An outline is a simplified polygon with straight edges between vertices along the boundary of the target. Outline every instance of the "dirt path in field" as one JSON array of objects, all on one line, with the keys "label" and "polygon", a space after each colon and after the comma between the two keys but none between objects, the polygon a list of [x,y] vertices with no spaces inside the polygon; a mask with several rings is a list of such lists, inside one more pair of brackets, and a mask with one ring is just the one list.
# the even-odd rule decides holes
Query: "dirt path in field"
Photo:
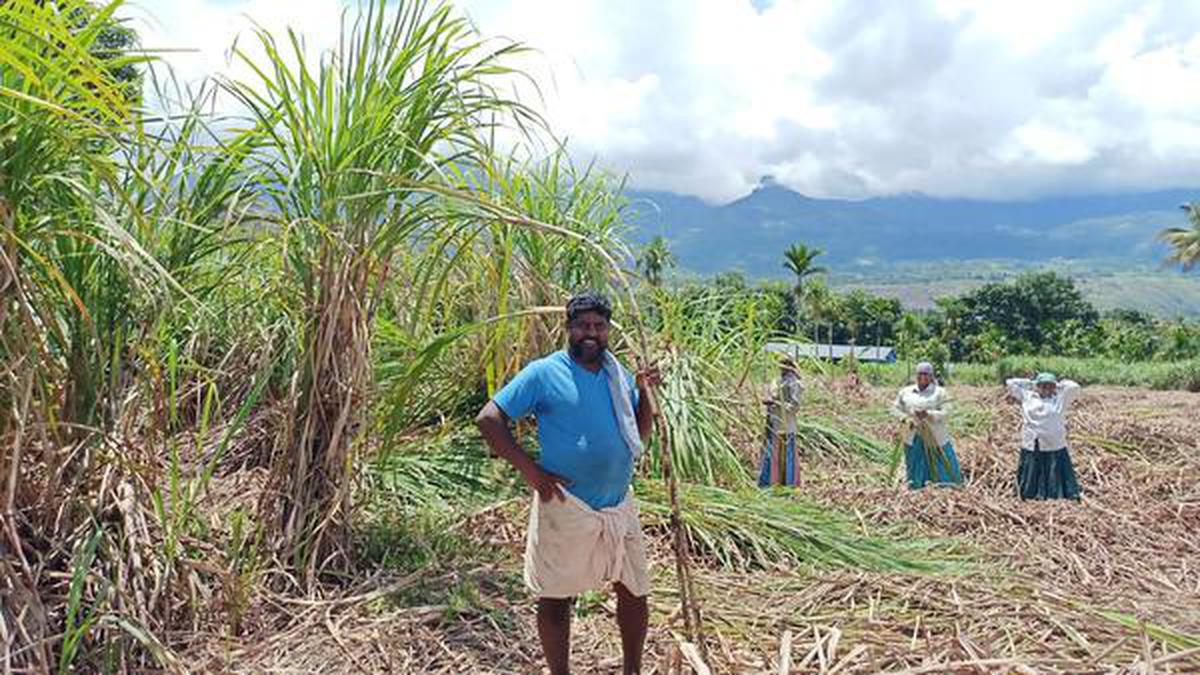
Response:
[{"label": "dirt path in field", "polygon": [[[806,459],[800,494],[859,515],[865,528],[907,522],[927,536],[953,537],[981,561],[971,574],[946,578],[815,569],[769,570],[748,573],[702,569],[698,575],[714,672],[777,672],[783,635],[790,635],[792,672],[837,673],[916,672],[1200,673],[1200,480],[1200,395],[1097,387],[1085,389],[1069,419],[1071,449],[1085,497],[1081,503],[1023,503],[1014,496],[1018,418],[998,388],[954,387],[956,442],[966,482],[962,488],[913,492],[878,482],[879,466]],[[333,603],[306,603],[258,598],[259,626],[251,636],[198,642],[190,662],[199,670],[253,672],[541,673],[531,606],[518,578],[525,509],[512,503],[472,518],[467,533],[478,546],[505,552],[496,563],[365,582],[360,597]],[[599,595],[582,599],[575,618],[574,673],[620,673],[619,642],[613,619],[613,598]],[[676,672],[674,584],[666,545],[654,545],[656,582],[645,673]],[[875,388],[808,403],[814,412],[841,414],[846,424],[890,440],[894,430],[881,411],[895,391]],[[400,600],[415,587],[456,589],[449,601],[427,607]]]}]

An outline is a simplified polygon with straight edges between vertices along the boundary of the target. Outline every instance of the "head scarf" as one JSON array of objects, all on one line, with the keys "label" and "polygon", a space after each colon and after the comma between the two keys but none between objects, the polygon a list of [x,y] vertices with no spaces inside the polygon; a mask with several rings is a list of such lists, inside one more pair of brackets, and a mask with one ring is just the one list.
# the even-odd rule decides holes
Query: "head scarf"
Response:
[{"label": "head scarf", "polygon": [[929,375],[931,379],[930,386],[936,386],[937,382],[933,365],[928,362],[921,362],[916,367],[916,374],[918,375],[923,373]]}]

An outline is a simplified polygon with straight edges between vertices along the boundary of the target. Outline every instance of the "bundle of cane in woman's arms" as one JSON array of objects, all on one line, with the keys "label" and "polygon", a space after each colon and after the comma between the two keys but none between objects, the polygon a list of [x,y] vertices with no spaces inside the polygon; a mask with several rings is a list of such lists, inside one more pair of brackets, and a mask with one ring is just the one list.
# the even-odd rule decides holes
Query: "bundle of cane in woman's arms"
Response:
[{"label": "bundle of cane in woman's arms", "polygon": [[911,422],[914,430],[921,438],[929,467],[935,471],[940,468],[948,472],[950,468],[950,462],[943,448],[937,442],[934,434],[928,422],[928,418],[920,418]]}]

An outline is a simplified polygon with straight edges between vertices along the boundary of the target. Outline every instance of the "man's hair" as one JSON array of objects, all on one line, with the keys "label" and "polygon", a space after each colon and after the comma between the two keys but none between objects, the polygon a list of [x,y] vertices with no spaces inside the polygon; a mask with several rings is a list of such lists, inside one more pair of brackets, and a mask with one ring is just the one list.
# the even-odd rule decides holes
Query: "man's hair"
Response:
[{"label": "man's hair", "polygon": [[607,320],[611,320],[612,310],[607,298],[598,293],[589,291],[577,294],[570,298],[566,305],[566,316],[568,322],[572,322],[581,314],[588,312],[594,312],[601,315]]}]

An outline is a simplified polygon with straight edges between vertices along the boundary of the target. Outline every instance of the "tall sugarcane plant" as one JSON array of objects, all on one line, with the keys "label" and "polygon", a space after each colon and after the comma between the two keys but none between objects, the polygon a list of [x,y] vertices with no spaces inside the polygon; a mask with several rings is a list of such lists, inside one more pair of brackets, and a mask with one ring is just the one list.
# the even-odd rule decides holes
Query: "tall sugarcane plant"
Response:
[{"label": "tall sugarcane plant", "polygon": [[81,276],[109,274],[83,262],[99,251],[104,261],[132,252],[109,219],[98,217],[92,196],[111,189],[117,181],[116,159],[111,155],[118,138],[129,130],[132,120],[131,104],[111,75],[111,67],[139,60],[128,56],[97,57],[95,40],[121,3],[115,1],[97,9],[84,2],[44,3],[19,1],[0,3],[0,161],[0,354],[7,365],[0,387],[0,434],[5,438],[25,421],[26,414],[11,415],[19,409],[44,408],[23,396],[22,391],[48,405],[52,403],[46,374],[64,368],[72,373],[67,393],[68,407],[52,416],[70,423],[92,423],[83,411],[92,398],[81,380],[89,378],[78,366],[81,350],[81,334],[96,334],[96,323],[77,287]]},{"label": "tall sugarcane plant", "polygon": [[[484,316],[503,316],[511,311],[510,303],[516,300],[521,307],[556,306],[578,288],[606,288],[611,282],[612,271],[592,247],[602,247],[619,261],[629,255],[621,236],[624,230],[622,184],[592,167],[577,168],[560,147],[545,160],[527,163],[504,159],[493,163],[482,182],[471,187],[474,192],[485,195],[539,222],[557,223],[590,241],[550,235],[498,219],[489,222],[469,267],[480,271],[483,287],[479,297],[489,304],[479,308]],[[526,358],[562,344],[561,317],[556,316],[549,321],[526,322],[524,330],[507,322],[496,324],[496,329],[485,336],[484,361],[488,364],[486,377],[489,394],[494,393]]]},{"label": "tall sugarcane plant", "polygon": [[[627,250],[622,240],[624,199],[619,181],[593,167],[576,167],[561,147],[545,158],[528,162],[494,155],[488,165],[471,172],[446,171],[462,193],[505,205],[538,221],[557,223],[582,238],[557,236],[483,216],[476,207],[457,199],[441,200],[436,216],[445,226],[423,232],[407,264],[397,271],[405,276],[389,286],[389,300],[380,312],[386,330],[376,344],[384,350],[376,362],[386,381],[380,417],[385,430],[402,431],[416,419],[429,419],[435,405],[447,412],[466,399],[492,394],[525,362],[560,346],[563,340],[561,308],[563,299],[579,288],[606,288],[611,284],[612,269],[583,238],[623,259]],[[408,382],[411,357],[425,349],[432,360],[421,368],[420,382]],[[445,330],[449,325],[466,327],[451,340]],[[478,388],[478,364],[482,364],[483,389]]]},{"label": "tall sugarcane plant", "polygon": [[523,109],[498,94],[487,82],[510,72],[501,63],[519,47],[485,43],[446,5],[416,0],[388,8],[382,0],[372,3],[343,27],[342,38],[332,53],[314,58],[294,31],[280,39],[262,29],[255,34],[265,57],[256,59],[240,48],[234,52],[254,75],[225,85],[250,112],[257,180],[279,242],[280,282],[299,334],[299,364],[291,385],[292,409],[276,450],[272,488],[263,506],[285,562],[308,584],[322,572],[346,569],[349,564],[350,485],[355,449],[371,384],[370,349],[376,311],[393,264],[421,229],[443,226],[432,217],[432,198],[414,189],[442,181],[447,168],[476,166],[489,151],[481,132]]},{"label": "tall sugarcane plant", "polygon": [[[26,621],[45,585],[53,582],[43,572],[48,557],[59,565],[89,516],[84,499],[62,500],[91,478],[86,471],[87,443],[107,421],[106,411],[123,383],[119,379],[122,344],[131,327],[132,268],[156,269],[153,260],[114,213],[122,194],[119,146],[136,133],[132,101],[112,73],[146,59],[101,49],[98,40],[121,3],[11,1],[0,3],[0,365],[0,540],[0,574],[13,592],[0,596],[0,618],[10,630],[2,647],[19,668],[48,672],[51,650],[61,641],[44,622]],[[150,274],[142,277],[151,286],[162,276]],[[8,652],[15,634],[20,649]]]},{"label": "tall sugarcane plant", "polygon": [[[741,404],[737,395],[729,390],[730,384],[745,383],[753,369],[762,369],[769,362],[763,349],[771,331],[771,314],[761,306],[762,301],[756,295],[705,291],[691,296],[676,295],[656,288],[652,294],[657,319],[656,334],[666,345],[663,358],[664,384],[660,398],[664,412],[670,419],[675,473],[683,480],[703,484],[733,487],[747,485],[750,477],[738,451],[730,440],[735,425],[741,425],[742,435],[755,433],[748,426],[749,419],[758,419],[750,410],[731,416],[726,411]],[[661,472],[664,456],[652,451],[648,468],[653,472]]]}]

